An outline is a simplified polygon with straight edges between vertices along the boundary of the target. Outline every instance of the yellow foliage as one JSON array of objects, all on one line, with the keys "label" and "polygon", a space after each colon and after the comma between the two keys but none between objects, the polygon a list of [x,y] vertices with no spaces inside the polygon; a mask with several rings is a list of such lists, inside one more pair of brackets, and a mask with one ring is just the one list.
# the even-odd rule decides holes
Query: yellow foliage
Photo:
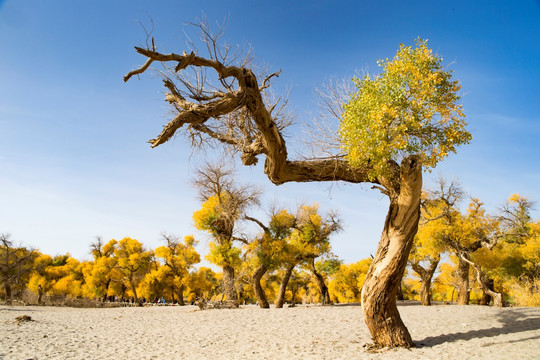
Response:
[{"label": "yellow foliage", "polygon": [[459,94],[460,86],[457,80],[452,80],[452,73],[443,69],[441,57],[428,48],[425,40],[417,39],[415,48],[401,44],[393,60],[381,60],[377,63],[384,69],[381,74],[372,78],[369,75],[362,79],[353,78],[357,91],[345,105],[339,132],[342,144],[342,148],[351,164],[356,167],[371,165],[370,175],[374,177],[385,174],[389,160],[400,161],[408,155],[418,155],[423,165],[428,168],[432,168],[459,145],[468,143],[471,139],[470,133],[465,130],[465,123]]},{"label": "yellow foliage", "polygon": [[137,289],[138,295],[144,297],[149,300],[153,299],[156,297],[166,296],[168,299],[172,298],[172,294],[166,294],[173,286],[180,287],[173,281],[175,280],[169,267],[163,266],[158,266],[157,269],[153,269],[145,275],[143,279],[139,285]]},{"label": "yellow foliage", "polygon": [[514,280],[510,282],[509,287],[508,293],[512,300],[513,305],[525,307],[540,307],[540,279],[535,279],[532,281],[518,281]]},{"label": "yellow foliage", "polygon": [[349,264],[341,264],[339,271],[334,274],[328,284],[328,288],[332,298],[337,299],[339,303],[357,302],[361,302],[361,291],[370,265],[372,261],[371,257],[355,263]]},{"label": "yellow foliage", "polygon": [[231,242],[226,242],[222,244],[218,244],[212,240],[209,244],[209,252],[205,259],[210,262],[216,265],[220,266],[229,265],[234,267],[238,267],[241,263],[240,257],[241,249],[233,246]]},{"label": "yellow foliage", "polygon": [[202,205],[201,209],[194,212],[193,215],[193,219],[195,227],[200,230],[204,230],[212,232],[215,231],[213,224],[215,220],[219,217],[220,201],[220,197],[217,195],[213,195],[206,201]]}]

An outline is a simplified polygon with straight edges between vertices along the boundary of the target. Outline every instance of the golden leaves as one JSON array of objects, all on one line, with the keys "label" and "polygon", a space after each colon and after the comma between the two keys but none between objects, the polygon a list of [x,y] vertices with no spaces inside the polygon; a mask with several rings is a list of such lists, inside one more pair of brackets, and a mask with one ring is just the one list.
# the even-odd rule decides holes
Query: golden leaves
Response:
[{"label": "golden leaves", "polygon": [[343,150],[352,166],[362,166],[368,164],[372,167],[371,176],[375,177],[384,174],[389,160],[400,161],[408,155],[418,155],[424,167],[431,168],[450,153],[455,152],[457,146],[468,143],[471,139],[470,133],[466,131],[464,117],[458,92],[460,88],[458,81],[451,81],[452,73],[442,68],[442,58],[433,53],[427,46],[427,41],[417,39],[415,49],[401,44],[393,61],[386,59],[377,62],[384,69],[380,75],[373,77],[367,76],[362,79],[352,79],[358,89],[344,106],[344,112],[339,132]]}]

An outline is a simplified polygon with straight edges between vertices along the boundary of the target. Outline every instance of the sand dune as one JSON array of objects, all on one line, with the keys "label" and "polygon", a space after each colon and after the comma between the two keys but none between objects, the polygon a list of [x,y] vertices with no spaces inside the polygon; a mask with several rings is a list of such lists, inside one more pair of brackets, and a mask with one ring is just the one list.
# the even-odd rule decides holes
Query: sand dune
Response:
[{"label": "sand dune", "polygon": [[[195,306],[177,307],[164,307],[85,309],[58,307],[14,307],[0,306],[0,359],[252,359],[509,359],[540,359],[540,308],[497,308],[478,306],[444,305],[425,307],[412,303],[402,303],[399,309],[418,347],[414,349],[388,349],[375,353],[368,353],[363,346],[371,340],[359,306],[299,306],[292,308],[263,310],[255,306],[246,306],[233,310],[214,310],[200,311]],[[21,315],[29,315],[34,321],[16,323],[15,318]]]}]

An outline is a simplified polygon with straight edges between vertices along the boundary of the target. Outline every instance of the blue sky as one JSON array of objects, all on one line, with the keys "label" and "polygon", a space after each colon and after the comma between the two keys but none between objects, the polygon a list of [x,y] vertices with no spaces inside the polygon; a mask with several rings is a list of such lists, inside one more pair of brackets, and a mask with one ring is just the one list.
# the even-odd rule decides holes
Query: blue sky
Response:
[{"label": "blue sky", "polygon": [[[184,26],[204,13],[211,23],[229,18],[228,43],[252,45],[257,62],[283,71],[279,79],[275,79],[272,86],[279,91],[290,88],[290,107],[299,120],[289,139],[302,137],[301,124],[318,112],[313,99],[314,89],[334,78],[349,77],[362,70],[377,72],[376,59],[392,57],[400,43],[411,44],[417,36],[430,40],[428,45],[441,54],[462,85],[463,105],[474,141],[424,176],[427,187],[437,175],[460,179],[468,193],[483,200],[490,211],[495,211],[509,195],[516,192],[540,202],[540,144],[540,1],[473,1],[298,1],[294,2],[216,1],[29,1],[0,0],[0,228],[0,232],[10,232],[14,239],[50,254],[70,252],[74,257],[88,258],[88,246],[97,234],[106,239],[132,237],[155,249],[162,231],[184,235],[196,233],[204,253],[205,236],[194,231],[190,216],[200,206],[189,183],[190,175],[205,154],[190,156],[190,150],[182,137],[152,150],[145,141],[157,135],[170,116],[159,79],[148,74],[125,84],[121,77],[145,61],[132,48],[146,42],[140,22],[150,28],[153,19],[156,44],[161,51],[182,53],[185,47]],[[265,205],[274,201],[291,206],[298,202],[319,202],[322,209],[337,209],[343,218],[345,230],[333,239],[334,252],[349,263],[374,254],[387,211],[387,199],[369,186],[317,184],[286,184],[275,188],[258,169],[239,169],[240,181],[260,184],[265,190]]]}]

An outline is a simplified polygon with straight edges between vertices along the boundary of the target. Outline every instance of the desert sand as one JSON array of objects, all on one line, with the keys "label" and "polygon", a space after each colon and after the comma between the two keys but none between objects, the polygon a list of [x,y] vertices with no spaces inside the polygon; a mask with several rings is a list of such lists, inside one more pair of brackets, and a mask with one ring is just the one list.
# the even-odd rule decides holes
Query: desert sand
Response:
[{"label": "desert sand", "polygon": [[[0,306],[0,359],[253,359],[453,359],[540,359],[540,308],[498,308],[479,306],[438,305],[426,307],[413,303],[399,303],[400,313],[418,347],[414,349],[382,349],[375,353],[367,351],[363,344],[370,343],[370,335],[364,323],[360,306],[311,306],[307,305],[281,309],[261,309],[253,305],[243,306],[239,309],[201,310],[194,306],[141,307],[85,309],[62,307],[16,307]],[[27,314],[33,321],[16,322],[14,318]]]}]

